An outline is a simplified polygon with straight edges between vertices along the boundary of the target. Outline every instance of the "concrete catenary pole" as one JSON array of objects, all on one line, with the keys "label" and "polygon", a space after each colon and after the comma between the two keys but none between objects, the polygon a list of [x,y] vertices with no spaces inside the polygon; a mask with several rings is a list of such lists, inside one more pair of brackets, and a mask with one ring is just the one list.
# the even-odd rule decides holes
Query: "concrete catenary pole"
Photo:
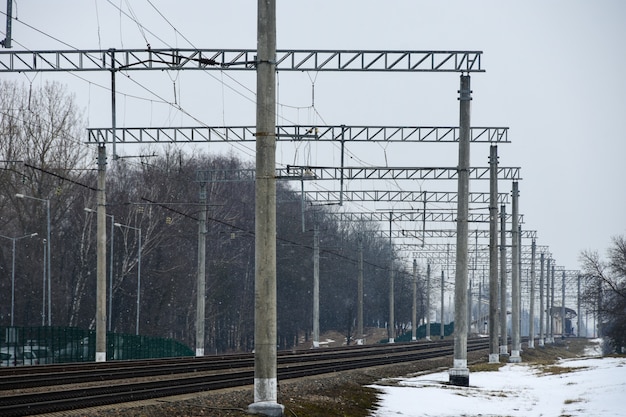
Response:
[{"label": "concrete catenary pole", "polygon": [[577,277],[577,337],[581,337],[582,318],[581,303],[581,276],[580,273]]},{"label": "concrete catenary pole", "polygon": [[388,343],[395,343],[395,297],[394,299],[395,286],[394,284],[395,280],[393,262],[392,256],[390,256],[389,277],[389,313],[388,336]]},{"label": "concrete catenary pole", "polygon": [[507,315],[507,274],[506,265],[507,261],[506,240],[506,206],[501,204],[500,215],[500,355],[508,355]]},{"label": "concrete catenary pole", "polygon": [[519,232],[518,217],[519,213],[518,204],[519,193],[518,188],[518,181],[512,182],[512,224],[511,228],[512,240],[512,246],[511,250],[512,256],[512,270],[511,289],[512,307],[511,324],[512,346],[509,362],[516,363],[521,362],[520,351],[520,285],[519,262]]},{"label": "concrete catenary pole", "polygon": [[312,325],[313,329],[313,347],[316,348],[320,347],[319,340],[319,269],[319,258],[320,254],[319,247],[319,227],[316,221],[314,226],[313,259],[313,265],[314,269],[313,278],[313,321]]},{"label": "concrete catenary pole", "polygon": [[390,234],[389,243],[389,313],[388,336],[388,343],[394,343],[395,341],[395,283],[393,255],[392,240],[392,220],[393,216],[390,211],[389,218],[389,230]]},{"label": "concrete catenary pole", "polygon": [[413,270],[412,293],[412,342],[417,340],[417,307],[417,261],[415,258],[413,261]]},{"label": "concrete catenary pole", "polygon": [[363,238],[361,233],[359,233],[358,240],[358,275],[357,296],[358,300],[357,313],[357,337],[361,340],[364,336],[363,306],[364,296],[363,254]]},{"label": "concrete catenary pole", "polygon": [[561,339],[564,339],[566,334],[566,330],[565,303],[565,289],[566,273],[564,270],[562,273],[562,282],[561,291],[562,295],[561,300]]},{"label": "concrete catenary pole", "polygon": [[275,175],[276,129],[275,114],[276,96],[276,0],[258,0],[257,37],[257,58],[256,66],[257,78],[256,131],[255,206],[255,333],[254,402],[247,409],[253,414],[262,414],[270,416],[283,416],[284,407],[277,402],[277,332],[276,281],[276,182]]},{"label": "concrete catenary pole", "polygon": [[548,311],[550,318],[550,343],[554,343],[554,324],[555,326],[554,319],[554,278],[555,266],[553,263],[552,268],[552,276],[550,286],[550,310],[548,310]]},{"label": "concrete catenary pole", "polygon": [[207,197],[206,182],[200,182],[199,200],[201,207],[198,222],[198,238],[197,281],[196,318],[196,345],[195,354],[197,357],[204,356],[205,338],[205,320],[206,266],[206,241],[207,229],[206,225],[207,213]]},{"label": "concrete catenary pole", "polygon": [[95,358],[96,362],[102,362],[106,361],[106,327],[107,323],[106,314],[106,194],[105,190],[106,180],[106,149],[104,144],[99,144],[98,149],[97,199],[97,205],[96,209],[97,223],[96,227],[97,237],[97,270],[96,276],[97,280],[96,293],[96,354]]},{"label": "concrete catenary pole", "polygon": [[455,286],[454,294],[455,310],[454,349],[453,366],[449,371],[449,381],[452,385],[461,386],[469,386],[469,370],[467,366],[467,342],[468,320],[467,314],[468,302],[467,296],[468,284],[468,230],[469,196],[470,138],[470,120],[471,98],[470,75],[461,75],[460,80],[459,100],[460,104],[459,139],[458,187],[457,214],[456,261]]},{"label": "concrete catenary pole", "polygon": [[497,146],[493,145],[490,148],[490,156],[489,160],[490,168],[490,192],[489,215],[489,317],[489,336],[490,342],[489,363],[499,363],[498,340],[498,291],[499,287],[498,274],[498,267],[497,220],[498,222],[497,209],[498,181],[497,177],[498,159]]},{"label": "concrete catenary pole", "polygon": [[541,253],[540,258],[540,268],[539,291],[539,342],[538,340],[539,347],[544,347],[544,335],[545,331],[544,318],[544,310],[545,306],[544,301],[544,264],[545,260],[544,253]]},{"label": "concrete catenary pole", "polygon": [[530,294],[529,317],[529,333],[528,348],[535,348],[534,342],[535,330],[534,321],[535,299],[535,267],[536,245],[535,239],[533,239],[531,245],[531,257],[530,280]]},{"label": "concrete catenary pole", "polygon": [[550,316],[550,310],[551,306],[550,301],[550,280],[551,260],[552,259],[548,258],[546,264],[546,280],[545,284],[546,292],[546,296],[545,319],[545,343],[550,343],[550,327],[551,323]]},{"label": "concrete catenary pole", "polygon": [[440,330],[440,339],[444,339],[445,331],[444,325],[444,321],[445,305],[444,306],[445,301],[444,297],[445,283],[445,275],[443,269],[441,272],[441,297]]},{"label": "concrete catenary pole", "polygon": [[427,277],[426,300],[426,340],[431,341],[430,316],[430,303],[431,281],[430,283],[431,275],[431,267],[430,263],[427,263]]}]

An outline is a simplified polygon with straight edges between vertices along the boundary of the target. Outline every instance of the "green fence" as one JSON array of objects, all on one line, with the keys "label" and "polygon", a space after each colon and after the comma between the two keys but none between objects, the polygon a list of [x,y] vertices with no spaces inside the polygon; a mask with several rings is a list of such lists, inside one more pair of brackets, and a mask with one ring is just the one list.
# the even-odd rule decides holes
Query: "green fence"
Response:
[{"label": "green fence", "polygon": [[[0,366],[6,366],[72,362],[95,361],[95,331],[68,327],[0,327]],[[141,359],[189,356],[195,355],[191,349],[180,342],[170,339],[127,334],[107,333],[107,361],[112,360]]]},{"label": "green fence", "polygon": [[[440,338],[440,323],[430,323],[431,335],[432,340]],[[408,331],[400,335],[393,340],[396,342],[408,342],[412,340],[412,332]],[[426,337],[426,325],[424,324],[417,328],[416,333],[416,339],[422,339]],[[454,330],[454,322],[448,324],[444,324],[444,336],[449,336],[453,334]],[[387,343],[389,339],[385,338],[378,343]]]}]

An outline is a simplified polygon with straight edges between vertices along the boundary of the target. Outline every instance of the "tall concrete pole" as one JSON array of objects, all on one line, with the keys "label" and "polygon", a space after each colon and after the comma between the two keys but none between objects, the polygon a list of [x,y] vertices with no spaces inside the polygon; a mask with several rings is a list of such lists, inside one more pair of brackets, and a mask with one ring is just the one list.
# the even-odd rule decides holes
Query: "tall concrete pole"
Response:
[{"label": "tall concrete pole", "polygon": [[459,100],[460,104],[459,139],[458,187],[457,216],[456,263],[454,302],[455,306],[454,355],[453,366],[449,371],[449,381],[452,385],[461,386],[469,386],[469,370],[467,366],[467,342],[468,320],[467,314],[468,304],[467,292],[468,288],[468,226],[469,204],[469,178],[470,156],[470,126],[471,92],[469,75],[461,75],[460,80]]},{"label": "tall concrete pole", "polygon": [[277,402],[277,353],[276,288],[276,190],[275,167],[276,135],[275,111],[276,99],[276,0],[258,0],[257,53],[256,155],[255,208],[255,360],[254,383],[254,403],[249,405],[248,411],[254,414],[262,414],[270,416],[283,416],[284,407]]},{"label": "tall concrete pole", "polygon": [[206,241],[207,229],[206,225],[207,211],[207,197],[206,182],[200,182],[199,200],[201,207],[198,222],[198,248],[197,281],[196,320],[196,357],[204,356],[205,338],[205,329],[206,277]]},{"label": "tall concrete pole", "polygon": [[550,311],[551,306],[550,303],[550,280],[551,260],[552,259],[548,258],[546,264],[546,284],[545,282],[546,288],[546,303],[545,312],[546,310],[545,319],[545,342],[550,344],[550,324],[551,326]]},{"label": "tall concrete pole", "polygon": [[394,295],[395,287],[394,283],[395,279],[394,274],[393,260],[390,255],[389,280],[389,313],[388,336],[388,343],[395,343],[395,299]]},{"label": "tall concrete pole", "polygon": [[535,330],[534,321],[535,297],[535,267],[536,245],[535,239],[533,239],[531,245],[531,257],[530,280],[530,295],[529,318],[529,335],[528,348],[535,348],[534,341]]},{"label": "tall concrete pole", "polygon": [[431,267],[429,262],[427,265],[427,278],[426,301],[426,340],[429,341],[431,340],[430,317],[430,302],[431,284],[430,280],[431,276]]},{"label": "tall concrete pole", "polygon": [[389,244],[389,248],[390,252],[389,257],[389,314],[388,337],[388,343],[394,343],[395,341],[395,283],[393,258],[392,237],[392,214],[390,211],[389,218],[389,229],[390,233]]},{"label": "tall concrete pole", "polygon": [[545,330],[544,315],[544,310],[545,306],[544,301],[544,264],[545,260],[544,257],[544,253],[541,253],[540,258],[540,269],[539,292],[539,347],[544,347],[544,334]]},{"label": "tall concrete pole", "polygon": [[417,335],[416,333],[418,324],[417,323],[417,262],[415,258],[413,261],[413,271],[412,294],[412,341],[417,341]]},{"label": "tall concrete pole", "polygon": [[4,40],[0,41],[0,44],[5,48],[12,48],[12,18],[13,20],[12,11],[12,5],[14,0],[7,0],[6,17],[7,15],[6,24],[6,33],[5,31],[6,36]]},{"label": "tall concrete pole", "polygon": [[507,313],[507,275],[506,264],[507,260],[506,241],[506,206],[501,204],[500,217],[500,355],[508,355]]},{"label": "tall concrete pole", "polygon": [[444,323],[444,312],[445,314],[444,306],[444,302],[445,302],[444,298],[445,282],[445,277],[443,269],[441,272],[441,301],[440,334],[440,339],[444,339],[445,332]]},{"label": "tall concrete pole", "polygon": [[320,347],[319,340],[319,265],[319,258],[320,254],[319,249],[319,229],[317,221],[314,226],[313,259],[314,274],[313,278],[313,321],[312,325],[313,329],[313,347],[316,348]]},{"label": "tall concrete pole", "polygon": [[564,270],[562,273],[562,286],[561,290],[562,294],[561,301],[561,339],[565,338],[566,331],[565,314],[565,284],[566,274]]},{"label": "tall concrete pole", "polygon": [[512,308],[511,323],[512,347],[509,362],[516,363],[521,362],[520,351],[520,285],[519,262],[519,232],[518,217],[519,213],[518,204],[519,193],[518,188],[518,181],[512,182],[512,224],[511,228],[512,240],[512,273],[511,288]]},{"label": "tall concrete pole", "polygon": [[97,262],[97,272],[96,276],[97,280],[96,293],[96,362],[102,362],[106,361],[106,328],[107,324],[106,313],[106,195],[105,191],[106,179],[106,149],[104,144],[99,144],[98,149],[97,200]]},{"label": "tall concrete pole", "polygon": [[577,277],[577,337],[581,337],[582,318],[581,311],[581,276],[580,273]]},{"label": "tall concrete pole", "polygon": [[554,319],[554,274],[555,266],[553,263],[552,268],[552,277],[550,285],[550,308],[549,312],[550,316],[550,343],[554,343],[554,324],[555,326]]},{"label": "tall concrete pole", "polygon": [[358,240],[358,267],[357,304],[357,338],[362,339],[364,335],[363,305],[364,300],[364,287],[363,264],[363,241],[362,234],[359,233]]},{"label": "tall concrete pole", "polygon": [[489,160],[490,168],[490,185],[489,222],[489,324],[489,336],[490,342],[489,363],[499,363],[498,340],[498,291],[499,287],[498,274],[498,268],[497,219],[497,206],[498,184],[497,176],[498,160],[497,146],[493,144],[490,148],[490,156]]}]

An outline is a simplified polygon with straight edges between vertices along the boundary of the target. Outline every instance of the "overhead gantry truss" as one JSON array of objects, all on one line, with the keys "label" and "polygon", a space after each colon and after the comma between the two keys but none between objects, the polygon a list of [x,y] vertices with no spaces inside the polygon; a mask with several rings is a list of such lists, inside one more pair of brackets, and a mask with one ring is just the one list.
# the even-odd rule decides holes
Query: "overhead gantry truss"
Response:
[{"label": "overhead gantry truss", "polygon": [[[345,212],[327,213],[326,215],[331,216],[341,222],[393,222],[402,221],[411,222],[409,221],[422,222],[426,221],[433,222],[456,222],[456,213],[451,211],[438,212],[434,211],[426,211],[426,214],[422,211],[381,211],[379,212]],[[468,221],[472,223],[485,223],[489,222],[489,213],[474,213],[469,213]],[[521,225],[523,222],[523,215],[519,214],[519,221]],[[511,215],[507,213],[506,218],[507,222],[511,220]]]},{"label": "overhead gantry truss", "polygon": [[[424,250],[421,243],[410,244],[404,243],[394,245],[394,248],[402,251],[411,252],[413,257],[422,260],[437,264],[447,264],[454,265],[456,254],[456,245],[452,244],[435,244],[440,250]],[[468,251],[468,259],[471,266],[475,262],[479,265],[489,266],[489,257],[487,245],[478,251],[472,249],[473,245],[470,245]],[[523,264],[528,266],[532,261],[532,251],[530,245],[522,245],[522,248],[520,260]],[[536,246],[537,253],[543,253],[550,257],[549,246]],[[510,251],[507,251],[506,263],[510,267],[512,263]],[[540,261],[536,255],[535,259],[536,265]]]},{"label": "overhead gantry truss", "polygon": [[[276,178],[282,180],[359,180],[432,180],[457,179],[458,171],[456,167],[346,167],[319,167],[287,166],[287,168],[276,168]],[[217,169],[213,170],[197,171],[197,182],[225,182],[250,181],[255,179],[255,169],[222,170]],[[498,167],[498,180],[520,180],[520,167]],[[489,167],[474,167],[469,169],[471,180],[489,180]]]},{"label": "overhead gantry truss", "polygon": [[[276,139],[280,141],[359,142],[459,142],[459,127],[385,126],[350,126],[346,125],[322,126],[284,125],[276,127]],[[186,143],[209,142],[256,142],[256,126],[231,126],[223,127],[200,126],[198,127],[132,127],[116,128],[115,133],[115,143]],[[470,141],[478,143],[509,143],[507,127],[471,127],[470,132]],[[88,128],[87,143],[113,143],[113,128]]]},{"label": "overhead gantry truss", "polygon": [[[315,190],[311,191],[301,191],[304,199],[318,203],[326,204],[351,201],[366,202],[395,202],[418,203],[456,203],[458,198],[458,192],[411,191],[397,190]],[[488,204],[490,201],[490,192],[469,192],[469,203]],[[498,204],[509,204],[510,193],[498,193]]]},{"label": "overhead gantry truss", "polygon": [[[257,50],[248,49],[149,49],[72,50],[36,51],[21,51],[9,50],[0,52],[0,72],[98,71],[187,70],[224,70],[255,71],[257,66]],[[459,73],[484,72],[481,63],[482,51],[408,51],[354,50],[277,50],[275,63],[277,71],[346,71],[369,72],[453,72]]]},{"label": "overhead gantry truss", "polygon": [[[424,239],[451,239],[456,237],[457,233],[456,229],[428,229],[424,230],[416,229],[402,229],[398,230],[391,230],[391,238],[416,238],[421,240]],[[469,235],[470,239],[476,237],[483,239],[489,238],[489,230],[472,230]],[[521,237],[525,239],[533,239],[537,237],[537,232],[532,230],[526,230],[522,229],[521,233],[522,233]],[[380,230],[380,235],[383,237],[390,238],[390,230]],[[505,230],[506,235],[511,236],[511,231],[509,230]]]},{"label": "overhead gantry truss", "polygon": [[[427,180],[458,179],[458,167],[334,167],[300,166],[288,165],[286,169],[280,169],[279,178],[286,179],[335,180],[339,179],[350,180],[366,180],[370,179],[391,180]],[[499,180],[520,180],[520,167],[498,167],[497,171]],[[470,167],[469,172],[470,180],[490,180],[490,167]]]},{"label": "overhead gantry truss", "polygon": [[[296,181],[305,180],[383,180],[451,180],[457,178],[457,168],[416,167],[412,168],[376,167],[298,167],[288,165],[287,168],[276,168],[276,179]],[[196,172],[196,178],[198,182],[221,182],[254,181],[255,169],[215,169]],[[509,168],[501,166],[498,170],[498,180],[520,180],[520,167]],[[470,168],[470,180],[489,180],[489,167],[481,168]]]}]

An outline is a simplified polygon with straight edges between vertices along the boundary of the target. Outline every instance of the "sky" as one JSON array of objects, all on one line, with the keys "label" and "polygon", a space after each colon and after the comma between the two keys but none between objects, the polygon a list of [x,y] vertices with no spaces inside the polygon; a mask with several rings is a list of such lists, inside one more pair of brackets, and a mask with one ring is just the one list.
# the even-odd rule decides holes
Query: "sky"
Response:
[{"label": "sky", "polygon": [[475,372],[470,374],[470,387],[449,387],[447,371],[401,379],[388,380],[374,387],[384,392],[380,397],[380,407],[373,413],[373,417],[401,416],[412,417],[482,416],[537,417],[545,416],[598,417],[614,417],[623,416],[623,405],[622,398],[626,385],[625,359],[616,357],[603,358],[592,355],[584,358],[560,360],[556,366],[572,369],[563,373],[544,373],[529,364],[506,364],[495,372]]},{"label": "sky", "polygon": [[[277,0],[277,43],[279,49],[380,50],[481,50],[484,73],[472,74],[472,126],[509,127],[509,143],[498,146],[500,166],[521,168],[520,213],[524,215],[523,229],[537,231],[537,245],[548,246],[555,263],[567,270],[579,269],[578,256],[582,250],[596,250],[604,254],[612,236],[626,234],[626,194],[622,181],[626,143],[622,125],[626,112],[626,58],[622,46],[626,35],[626,3],[619,0],[496,1],[490,0],[433,2],[412,0],[395,0],[384,3],[371,0],[318,0],[313,2]],[[117,0],[15,1],[13,31],[13,50],[122,49],[151,48],[256,48],[256,1],[246,0],[212,1]],[[278,73],[278,124],[437,126],[458,126],[459,73]],[[134,72],[117,77],[117,127],[255,125],[255,79],[254,72],[213,71]],[[458,151],[456,144],[376,144],[368,145],[348,144],[346,165],[412,167],[457,165]],[[64,83],[76,97],[88,127],[110,127],[110,73],[24,73],[2,75],[36,87],[53,80]],[[340,154],[337,144],[284,144],[277,147],[277,164],[339,166]],[[352,189],[456,190],[456,184],[427,181],[400,184],[380,181],[374,184],[346,184]],[[185,149],[233,153],[251,161],[254,156],[253,144],[189,146]],[[489,145],[473,144],[471,151],[471,166],[488,166]],[[357,205],[346,210],[402,210],[407,206],[378,203]],[[311,184],[310,189],[337,189],[338,184]],[[500,192],[510,192],[510,181],[499,181]],[[488,191],[487,184],[471,184],[471,191]],[[132,155],[134,150],[126,148],[118,153]]]}]

